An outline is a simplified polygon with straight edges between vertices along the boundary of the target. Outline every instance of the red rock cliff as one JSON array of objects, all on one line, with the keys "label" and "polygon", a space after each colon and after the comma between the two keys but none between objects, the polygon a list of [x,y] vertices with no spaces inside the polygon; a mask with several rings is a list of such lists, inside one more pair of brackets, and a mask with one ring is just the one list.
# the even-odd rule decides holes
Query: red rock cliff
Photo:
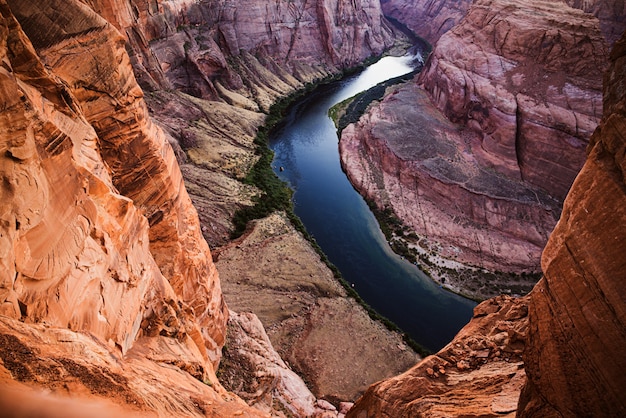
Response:
[{"label": "red rock cliff", "polygon": [[[411,85],[398,89],[381,103],[373,106],[360,122],[344,130],[342,138],[342,161],[353,183],[381,208],[389,208],[423,239],[415,247],[427,257],[433,252],[447,260],[448,267],[476,266],[495,271],[515,272],[538,271],[541,251],[558,218],[560,204],[585,158],[584,150],[601,114],[601,74],[607,63],[608,44],[601,31],[600,19],[559,2],[482,0],[473,3],[460,23],[441,36],[417,81],[431,101],[452,124],[435,115],[429,102]],[[491,294],[489,289],[477,289],[447,278],[446,285],[479,297]],[[446,277],[445,271],[434,275]]]},{"label": "red rock cliff", "polygon": [[491,335],[504,328],[496,313],[484,316],[485,309],[507,312],[501,298],[484,302],[476,308],[474,319],[435,358],[427,358],[405,374],[374,384],[349,413],[348,417],[391,416],[497,416],[516,413],[518,417],[574,417],[587,416],[618,417],[626,414],[626,405],[623,394],[626,389],[625,360],[622,354],[626,338],[626,260],[624,256],[626,241],[626,185],[624,181],[626,170],[626,92],[623,81],[626,74],[626,36],[613,47],[610,67],[604,78],[604,117],[591,138],[586,161],[565,199],[562,216],[550,238],[542,257],[542,265],[545,275],[526,299],[528,316],[522,315],[526,337],[523,357],[526,382],[521,391],[517,408],[498,410],[502,405],[514,406],[523,380],[511,379],[507,386],[512,396],[498,399],[500,392],[500,374],[506,370],[506,365],[498,366],[485,385],[465,392],[460,390],[482,382],[474,378],[456,379],[457,370],[441,372],[438,366],[454,350],[462,349],[469,333],[487,345],[496,340]]},{"label": "red rock cliff", "polygon": [[626,389],[626,361],[623,355],[623,348],[626,343],[626,236],[624,230],[626,223],[626,185],[624,181],[626,170],[625,152],[626,148],[626,93],[623,82],[626,72],[626,38],[622,37],[615,45],[611,54],[611,66],[604,79],[604,118],[591,139],[586,163],[574,183],[565,201],[562,216],[547,245],[542,258],[544,277],[530,294],[529,337],[524,359],[529,380],[524,389],[518,416],[525,417],[623,416],[626,412],[626,404],[623,394]]},{"label": "red rock cliff", "polygon": [[443,34],[454,27],[466,14],[472,2],[472,0],[380,0],[384,14],[400,22],[406,26],[417,35],[423,38],[434,45]]}]

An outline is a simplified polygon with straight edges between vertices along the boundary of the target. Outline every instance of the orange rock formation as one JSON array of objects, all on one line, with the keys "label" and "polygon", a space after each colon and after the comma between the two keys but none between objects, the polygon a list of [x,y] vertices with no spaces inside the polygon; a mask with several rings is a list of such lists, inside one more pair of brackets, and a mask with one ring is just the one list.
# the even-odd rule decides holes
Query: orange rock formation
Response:
[{"label": "orange rock formation", "polygon": [[[151,122],[124,48],[124,40],[115,28],[78,1],[49,1],[34,10],[28,1],[0,2],[2,17],[0,36],[2,102],[0,171],[2,178],[0,213],[2,348],[2,380],[12,379],[62,392],[112,397],[135,408],[204,416],[212,402],[218,411],[232,396],[219,386],[214,371],[224,339],[227,313],[221,294],[218,276],[170,147],[160,129]],[[237,400],[223,410],[247,408],[242,401]],[[176,380],[176,388],[167,385]]]}]

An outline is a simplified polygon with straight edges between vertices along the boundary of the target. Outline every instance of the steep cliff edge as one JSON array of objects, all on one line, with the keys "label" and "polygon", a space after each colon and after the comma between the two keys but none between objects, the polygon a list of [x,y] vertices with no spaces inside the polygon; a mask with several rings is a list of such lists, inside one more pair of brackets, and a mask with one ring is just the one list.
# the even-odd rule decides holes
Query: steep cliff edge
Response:
[{"label": "steep cliff edge", "polygon": [[[26,384],[72,395],[109,398],[132,409],[178,413],[183,415],[214,416],[248,410],[247,405],[222,389],[214,375],[224,337],[227,314],[209,249],[202,237],[197,217],[183,186],[174,156],[160,129],[151,124],[119,32],[83,4],[71,1],[47,2],[34,10],[27,1],[1,2],[2,122],[0,169],[2,176],[0,211],[2,218],[0,240],[1,255],[2,389]],[[167,384],[176,380],[178,389]]]},{"label": "steep cliff edge", "polygon": [[529,336],[524,359],[529,379],[520,401],[519,417],[623,416],[626,412],[626,403],[622,394],[626,388],[626,378],[622,372],[626,367],[626,361],[622,354],[626,339],[626,258],[626,236],[623,227],[626,223],[626,186],[624,179],[626,172],[626,138],[626,93],[623,82],[626,72],[626,38],[622,37],[615,45],[611,54],[611,67],[604,77],[604,116],[599,127],[591,138],[587,160],[565,200],[562,217],[551,236],[542,257],[544,276],[530,295]]},{"label": "steep cliff edge", "polygon": [[520,391],[525,381],[525,374],[521,357],[528,325],[528,313],[527,298],[514,299],[505,295],[481,303],[474,309],[474,316],[449,344],[436,354],[428,357],[403,374],[372,385],[347,414],[347,418],[444,417],[513,417],[516,410]]},{"label": "steep cliff edge", "polygon": [[[253,138],[271,103],[311,82],[356,64],[390,46],[393,40],[375,1],[350,2],[286,2],[263,6],[265,14],[258,17],[258,4],[181,1],[147,2],[137,1],[57,1],[37,3],[16,0],[3,4],[6,32],[4,131],[2,222],[2,266],[7,268],[2,280],[2,339],[3,354],[0,375],[5,389],[38,387],[75,398],[106,398],[134,412],[196,416],[288,416],[290,412],[330,417],[339,414],[331,404],[316,398],[276,354],[253,314],[236,315],[231,322],[247,329],[247,334],[234,334],[231,342],[250,352],[259,373],[239,376],[285,390],[276,393],[270,389],[259,404],[264,413],[252,410],[218,383],[215,371],[225,339],[227,312],[205,235],[214,244],[225,244],[232,229],[231,214],[240,206],[251,205],[258,190],[240,181],[257,159]],[[370,319],[361,307],[350,300],[346,312],[358,311],[358,321],[368,338],[389,337],[393,348],[382,361],[395,369],[353,370],[362,391],[366,384],[414,363],[416,354],[401,343],[400,337]],[[337,379],[340,369],[316,368],[311,352],[339,349],[358,353],[358,336],[322,345],[310,331],[299,355],[316,384],[324,388]],[[332,282],[332,274],[298,232],[291,230],[302,242],[303,262],[320,267],[320,275]],[[334,304],[311,315],[316,324],[328,324]],[[230,52],[221,30],[237,37],[228,40],[250,48]],[[202,217],[200,222],[181,178],[183,172]],[[356,397],[335,391],[332,400]],[[285,339],[281,351],[301,340]],[[292,286],[310,278],[299,273]],[[271,259],[272,268],[280,269],[281,259]],[[340,330],[348,320],[332,321]],[[267,350],[255,351],[256,344],[268,345]],[[27,396],[44,402],[36,391]],[[239,8],[235,14],[217,12]],[[180,171],[176,159],[186,162]],[[272,27],[265,37],[258,32]],[[12,395],[0,394],[4,403]]]},{"label": "steep cliff edge", "polygon": [[[394,89],[380,104],[374,104],[358,123],[344,130],[342,136],[342,162],[353,183],[382,210],[390,211],[419,237],[401,236],[418,253],[436,278],[450,288],[480,298],[489,297],[508,290],[520,294],[528,292],[534,283],[533,276],[514,277],[507,273],[536,273],[540,271],[540,253],[558,218],[562,200],[584,160],[584,149],[601,113],[601,73],[606,66],[608,47],[596,17],[558,2],[481,0],[473,3],[459,24],[442,35],[416,82],[427,93],[428,99],[412,85]],[[496,272],[496,280],[487,278],[480,269]],[[441,122],[432,106],[440,110],[449,122]],[[372,152],[360,150],[361,142]]]},{"label": "steep cliff edge", "polygon": [[[349,413],[348,417],[391,416],[444,416],[448,412],[455,416],[501,416],[507,413],[521,417],[623,416],[626,411],[623,395],[626,386],[624,358],[621,353],[626,342],[625,260],[626,188],[624,181],[625,169],[626,93],[623,82],[626,72],[626,36],[616,42],[610,56],[611,65],[604,78],[604,117],[591,138],[586,162],[573,184],[564,203],[562,216],[548,242],[542,257],[543,277],[527,297],[516,300],[494,299],[484,302],[476,308],[475,317],[435,359],[446,355],[451,349],[462,345],[469,332],[488,344],[492,340],[485,338],[503,328],[497,316],[481,316],[485,321],[477,331],[477,315],[487,307],[501,306],[500,310],[512,303],[524,303],[523,328],[526,335],[523,352],[523,367],[507,386],[511,389],[507,410],[495,410],[496,399],[481,405],[476,401],[498,393],[499,378],[491,378],[490,383],[470,392],[461,393],[459,382],[442,387],[433,377],[438,368],[427,364],[428,358],[403,375],[373,385]],[[522,386],[522,372],[526,374],[517,409],[513,407]],[[445,375],[437,378],[446,381],[451,376],[447,367]],[[461,379],[462,385],[470,385],[473,380]],[[504,373],[505,366],[497,369]]]}]

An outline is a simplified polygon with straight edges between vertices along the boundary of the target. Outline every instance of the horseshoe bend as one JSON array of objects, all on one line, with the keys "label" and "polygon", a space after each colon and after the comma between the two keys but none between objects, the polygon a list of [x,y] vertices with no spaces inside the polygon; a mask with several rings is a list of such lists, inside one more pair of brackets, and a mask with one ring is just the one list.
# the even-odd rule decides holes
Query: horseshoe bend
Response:
[{"label": "horseshoe bend", "polygon": [[[626,12],[621,1],[518,0],[434,1],[410,0],[311,1],[137,0],[0,0],[1,108],[0,163],[0,403],[7,416],[407,417],[502,416],[536,417],[625,416],[624,379],[626,235],[624,168]],[[471,320],[436,354],[425,352],[365,304],[302,228],[289,203],[291,193],[272,177],[266,135],[293,100],[386,54],[398,55],[424,39],[433,47],[420,72],[341,104],[339,117],[347,115],[338,146],[346,176],[377,213],[391,247],[416,263],[441,286],[480,301]]]}]

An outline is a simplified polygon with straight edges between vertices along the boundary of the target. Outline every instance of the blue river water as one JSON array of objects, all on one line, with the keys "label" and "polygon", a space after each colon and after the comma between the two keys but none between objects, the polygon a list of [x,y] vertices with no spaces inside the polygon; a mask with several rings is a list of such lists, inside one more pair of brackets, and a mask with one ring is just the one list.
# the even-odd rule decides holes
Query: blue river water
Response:
[{"label": "blue river water", "polygon": [[458,331],[471,317],[475,302],[443,290],[415,266],[394,253],[390,248],[374,216],[364,200],[351,185],[340,165],[336,127],[328,116],[328,109],[335,104],[383,81],[413,71],[413,56],[383,58],[360,73],[335,83],[320,87],[292,106],[283,120],[270,136],[270,147],[275,153],[273,166],[277,175],[289,184],[294,191],[294,210],[332,263],[338,267],[346,281],[352,284],[361,297],[378,312],[395,323],[416,341],[433,352],[447,344]]}]

